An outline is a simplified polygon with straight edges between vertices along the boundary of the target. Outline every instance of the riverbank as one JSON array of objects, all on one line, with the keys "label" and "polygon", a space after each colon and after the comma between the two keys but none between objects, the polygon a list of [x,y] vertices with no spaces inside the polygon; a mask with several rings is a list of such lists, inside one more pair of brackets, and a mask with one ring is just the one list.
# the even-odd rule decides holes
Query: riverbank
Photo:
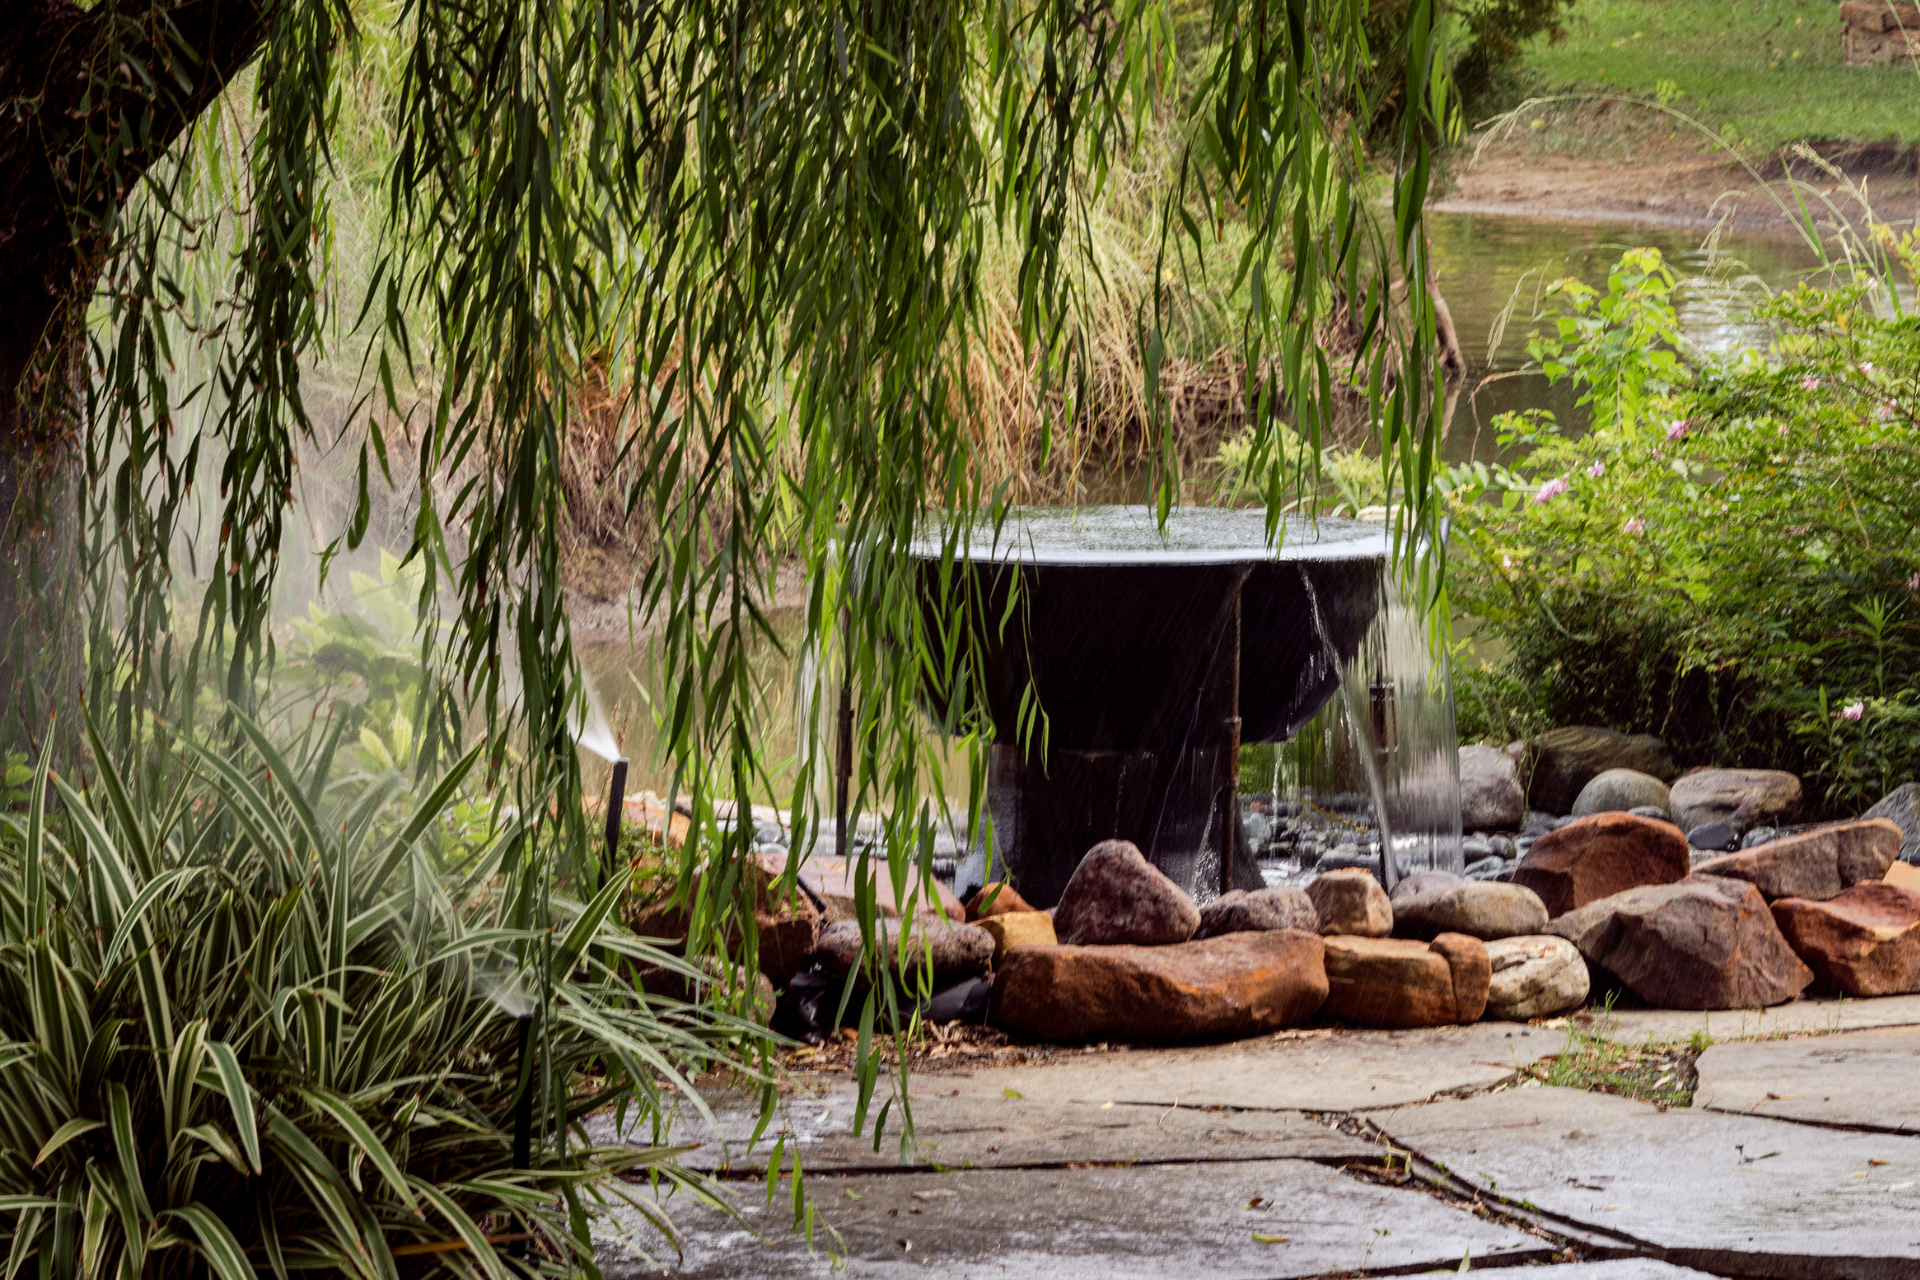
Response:
[{"label": "riverbank", "polygon": [[1437,212],[1642,224],[1792,237],[1802,216],[1795,191],[1818,223],[1862,225],[1868,217],[1899,227],[1912,226],[1920,210],[1920,180],[1913,150],[1892,145],[1823,144],[1813,149],[1836,173],[1791,150],[1741,159],[1724,149],[1715,149],[1705,135],[1649,108],[1616,101],[1537,103],[1482,131],[1457,152],[1446,185],[1429,207]]}]

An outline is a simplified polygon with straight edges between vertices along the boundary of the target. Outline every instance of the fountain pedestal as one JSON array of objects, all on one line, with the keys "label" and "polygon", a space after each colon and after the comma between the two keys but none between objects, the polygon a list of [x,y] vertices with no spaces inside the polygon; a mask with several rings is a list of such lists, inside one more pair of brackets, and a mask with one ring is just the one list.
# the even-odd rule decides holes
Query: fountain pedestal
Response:
[{"label": "fountain pedestal", "polygon": [[[943,569],[944,548],[931,537],[916,547],[928,617],[965,617],[954,682],[927,692],[936,717],[974,694],[965,673],[975,672],[995,729],[989,782],[996,851],[1028,902],[1052,906],[1085,850],[1103,839],[1129,839],[1182,887],[1209,897],[1217,888],[1232,806],[1233,720],[1241,742],[1284,741],[1339,689],[1341,672],[1379,612],[1386,546],[1379,527],[1338,521],[1288,524],[1277,551],[1267,546],[1264,512],[1183,509],[1173,513],[1164,537],[1147,507],[1016,511],[996,541],[977,529]],[[1234,860],[1237,885],[1258,887],[1258,870],[1244,858]]]}]

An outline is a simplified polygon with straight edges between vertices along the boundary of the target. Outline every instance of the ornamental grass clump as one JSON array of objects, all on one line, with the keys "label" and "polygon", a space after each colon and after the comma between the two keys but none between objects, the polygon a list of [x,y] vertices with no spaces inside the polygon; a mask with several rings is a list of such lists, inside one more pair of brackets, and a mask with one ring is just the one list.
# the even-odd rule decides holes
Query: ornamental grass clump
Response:
[{"label": "ornamental grass clump", "polygon": [[1805,774],[1814,815],[1850,814],[1920,772],[1920,472],[1920,319],[1899,314],[1892,289],[1869,282],[1831,290],[1803,287],[1754,309],[1772,336],[1766,347],[1692,369],[1681,357],[1670,270],[1653,250],[1625,255],[1603,294],[1567,281],[1554,332],[1529,347],[1549,378],[1573,380],[1593,418],[1590,432],[1571,439],[1548,414],[1508,415],[1500,425],[1513,465],[1457,467],[1447,482],[1457,534],[1450,554],[1453,603],[1506,651],[1500,661],[1463,672],[1463,726],[1476,734],[1512,735],[1550,723],[1587,723],[1662,735],[1682,763],[1781,767]]},{"label": "ornamental grass clump", "polygon": [[334,778],[331,763],[339,737],[310,736],[291,760],[242,719],[240,745],[226,752],[188,739],[164,741],[122,773],[94,735],[98,775],[81,791],[40,763],[24,815],[10,816],[0,851],[0,1255],[7,1273],[57,1277],[284,1276],[298,1272],[382,1278],[572,1273],[592,1260],[586,1223],[596,1210],[626,1202],[668,1232],[654,1197],[628,1184],[659,1177],[706,1195],[702,1181],[674,1164],[678,1148],[596,1145],[583,1137],[582,1117],[613,1104],[657,1120],[676,1092],[697,1108],[688,1073],[717,1064],[763,1079],[752,1053],[765,1037],[724,1014],[645,997],[620,982],[611,964],[624,959],[675,966],[609,921],[620,880],[583,905],[550,897],[539,824],[515,819],[475,826],[455,804],[476,756],[465,757],[426,795],[407,804],[399,776]]}]

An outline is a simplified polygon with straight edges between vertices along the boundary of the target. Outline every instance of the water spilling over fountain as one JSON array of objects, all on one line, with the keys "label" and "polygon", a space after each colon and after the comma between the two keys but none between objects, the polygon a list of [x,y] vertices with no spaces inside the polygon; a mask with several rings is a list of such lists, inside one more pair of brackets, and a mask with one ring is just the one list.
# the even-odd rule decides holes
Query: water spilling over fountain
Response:
[{"label": "water spilling over fountain", "polygon": [[[950,573],[943,569],[941,541],[932,535],[915,546],[928,616],[963,616],[995,735],[988,777],[996,854],[1031,903],[1052,905],[1086,849],[1104,838],[1130,839],[1161,869],[1204,901],[1227,887],[1259,887],[1263,881],[1242,827],[1236,794],[1241,744],[1285,742],[1339,696],[1349,727],[1348,760],[1360,764],[1382,837],[1395,854],[1384,867],[1389,881],[1417,866],[1459,867],[1459,808],[1445,672],[1428,660],[1418,613],[1399,604],[1382,528],[1350,521],[1286,521],[1276,549],[1267,542],[1264,512],[1185,508],[1172,511],[1164,533],[1146,507],[1015,510],[997,535],[986,525],[966,530]],[[937,714],[969,694],[964,680],[928,693]]]}]

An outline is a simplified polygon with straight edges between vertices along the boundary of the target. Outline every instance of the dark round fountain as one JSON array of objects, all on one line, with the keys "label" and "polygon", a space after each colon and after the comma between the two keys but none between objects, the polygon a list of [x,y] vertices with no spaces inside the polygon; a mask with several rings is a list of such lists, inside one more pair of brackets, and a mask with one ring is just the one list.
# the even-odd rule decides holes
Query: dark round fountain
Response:
[{"label": "dark round fountain", "polygon": [[1229,886],[1260,887],[1259,870],[1245,854],[1235,798],[1240,743],[1285,741],[1339,689],[1341,664],[1352,659],[1379,609],[1387,546],[1381,527],[1348,521],[1288,519],[1270,544],[1264,511],[1188,508],[1172,510],[1163,532],[1148,507],[1017,508],[997,533],[982,525],[953,540],[932,535],[915,545],[927,618],[966,618],[953,678],[927,680],[929,708],[942,718],[979,687],[995,728],[988,786],[996,852],[1026,899],[1041,907],[1055,903],[1083,853],[1101,839],[1129,839],[1176,882],[1204,897]]}]

